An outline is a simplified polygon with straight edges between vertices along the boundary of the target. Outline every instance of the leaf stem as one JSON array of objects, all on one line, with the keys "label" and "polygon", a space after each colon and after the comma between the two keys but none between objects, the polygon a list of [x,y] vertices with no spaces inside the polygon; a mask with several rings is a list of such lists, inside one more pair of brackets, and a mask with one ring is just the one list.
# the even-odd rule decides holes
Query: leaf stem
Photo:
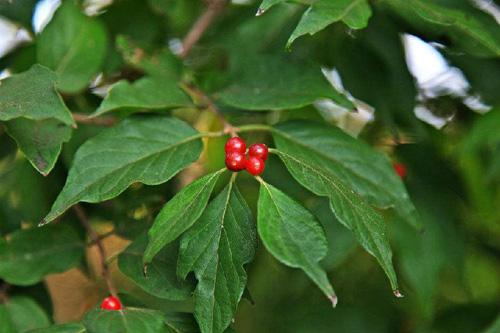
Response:
[{"label": "leaf stem", "polygon": [[72,113],[73,119],[74,119],[76,123],[83,124],[91,125],[106,126],[113,126],[117,121],[118,120],[114,117],[92,117],[89,115],[82,113]]},{"label": "leaf stem", "polygon": [[92,227],[85,211],[80,204],[77,204],[72,207],[75,212],[77,217],[86,230],[93,243],[95,243],[98,249],[99,256],[99,260],[101,265],[102,271],[102,275],[106,282],[108,290],[111,295],[116,296],[117,292],[110,275],[110,272],[106,257],[106,252],[102,240],[96,231]]},{"label": "leaf stem", "polygon": [[273,127],[265,124],[250,124],[246,125],[243,125],[238,127],[237,130],[238,133],[244,132],[255,131],[267,131],[271,132],[274,130]]}]

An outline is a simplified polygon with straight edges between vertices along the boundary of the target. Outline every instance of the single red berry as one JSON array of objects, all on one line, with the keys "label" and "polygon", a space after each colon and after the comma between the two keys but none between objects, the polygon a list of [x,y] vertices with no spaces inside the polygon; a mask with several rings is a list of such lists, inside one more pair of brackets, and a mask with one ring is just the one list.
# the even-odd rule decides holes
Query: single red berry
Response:
[{"label": "single red berry", "polygon": [[235,152],[231,152],[226,154],[226,156],[225,163],[227,168],[232,171],[240,171],[244,169],[246,165],[245,160],[245,156],[243,153]]},{"label": "single red berry", "polygon": [[246,150],[246,144],[244,140],[239,137],[232,137],[226,142],[225,146],[225,150],[226,154],[234,152],[239,152],[237,153],[245,154]]},{"label": "single red berry", "polygon": [[268,149],[266,145],[262,143],[258,144],[254,144],[249,147],[249,156],[251,156],[259,158],[264,161],[267,159],[268,155]]},{"label": "single red berry", "polygon": [[257,157],[253,156],[252,156],[247,160],[246,161],[246,170],[251,174],[255,176],[262,174],[264,170],[265,166],[265,164],[263,160]]},{"label": "single red berry", "polygon": [[117,297],[111,296],[109,296],[102,301],[101,305],[101,309],[108,310],[120,310],[122,309],[122,305],[120,301]]},{"label": "single red berry", "polygon": [[401,179],[405,179],[407,174],[407,170],[405,165],[403,164],[394,162],[393,165],[393,167],[395,171],[399,176]]}]

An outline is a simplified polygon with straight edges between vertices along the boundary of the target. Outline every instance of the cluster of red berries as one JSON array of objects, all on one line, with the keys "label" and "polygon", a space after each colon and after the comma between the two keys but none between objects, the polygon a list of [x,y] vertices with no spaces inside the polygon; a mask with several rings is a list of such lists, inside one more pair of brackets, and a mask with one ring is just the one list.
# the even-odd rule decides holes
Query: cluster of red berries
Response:
[{"label": "cluster of red berries", "polygon": [[123,307],[121,302],[117,297],[113,296],[109,296],[102,301],[101,305],[101,309],[106,310],[112,310],[117,311],[122,309]]},{"label": "cluster of red berries", "polygon": [[265,167],[265,161],[268,156],[268,149],[266,145],[261,143],[251,145],[248,150],[248,160],[246,157],[247,150],[245,141],[239,137],[232,137],[226,142],[225,149],[226,154],[225,163],[227,168],[232,171],[239,171],[246,169],[251,174],[255,176],[262,174]]}]

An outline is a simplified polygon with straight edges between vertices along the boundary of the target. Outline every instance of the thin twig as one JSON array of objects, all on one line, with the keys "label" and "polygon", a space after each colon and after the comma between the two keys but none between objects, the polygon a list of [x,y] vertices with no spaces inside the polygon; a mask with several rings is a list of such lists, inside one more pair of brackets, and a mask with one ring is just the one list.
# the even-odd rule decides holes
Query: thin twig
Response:
[{"label": "thin twig", "polygon": [[237,136],[238,128],[231,124],[222,114],[218,108],[209,96],[208,96],[202,91],[196,87],[192,85],[186,84],[182,84],[183,87],[193,99],[196,103],[200,103],[204,107],[205,107],[216,115],[218,119],[222,122],[223,126],[223,131],[225,134],[229,134],[233,137]]},{"label": "thin twig", "polygon": [[91,239],[96,245],[98,249],[99,255],[99,260],[101,265],[102,271],[102,275],[106,282],[108,290],[111,295],[116,296],[117,294],[116,290],[110,275],[110,271],[107,262],[105,249],[99,235],[92,227],[85,211],[81,205],[77,204],[73,206],[73,208],[79,220],[86,230],[88,234]]},{"label": "thin twig", "polygon": [[107,116],[109,117],[90,117],[89,115],[81,113],[72,113],[73,117],[73,118],[77,123],[84,124],[92,125],[105,126],[113,126],[117,121],[117,119],[113,117]]},{"label": "thin twig", "polygon": [[9,288],[10,290],[11,285],[8,283],[4,281],[1,283],[0,290],[0,303],[4,303],[8,301],[9,298],[8,293]]},{"label": "thin twig", "polygon": [[204,33],[211,24],[215,18],[221,11],[225,5],[227,0],[213,0],[208,3],[207,7],[203,13],[199,17],[195,22],[186,36],[182,42],[182,49],[179,55],[182,58],[186,58],[189,54],[192,48],[198,41],[202,37]]}]

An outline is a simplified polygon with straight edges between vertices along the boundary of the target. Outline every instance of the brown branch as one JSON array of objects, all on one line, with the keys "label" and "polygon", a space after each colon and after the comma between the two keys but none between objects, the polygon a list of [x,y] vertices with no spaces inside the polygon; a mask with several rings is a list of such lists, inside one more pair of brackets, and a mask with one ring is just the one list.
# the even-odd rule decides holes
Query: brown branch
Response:
[{"label": "brown branch", "polygon": [[9,298],[8,293],[9,288],[10,290],[11,285],[8,283],[4,281],[1,283],[0,290],[0,303],[4,303],[8,301]]},{"label": "brown branch", "polygon": [[195,102],[200,104],[216,115],[223,125],[223,130],[225,134],[229,134],[233,137],[237,136],[238,128],[231,124],[222,114],[211,98],[202,91],[193,85],[187,84],[183,84],[182,86],[187,93],[192,97]]},{"label": "brown branch", "polygon": [[111,295],[116,296],[117,294],[116,289],[111,278],[109,267],[107,263],[106,254],[104,246],[100,237],[96,231],[92,227],[85,211],[81,205],[77,204],[72,207],[74,210],[79,220],[86,230],[93,243],[95,243],[98,249],[99,255],[99,260],[101,265],[102,271],[102,275],[107,284],[108,290]]},{"label": "brown branch", "polygon": [[208,4],[206,9],[199,17],[195,22],[186,36],[182,42],[182,49],[179,55],[182,58],[186,58],[189,54],[192,48],[198,41],[203,35],[212,22],[225,6],[227,0],[211,0]]},{"label": "brown branch", "polygon": [[109,117],[92,117],[86,114],[80,113],[72,113],[73,118],[77,123],[91,125],[106,126],[110,126],[114,125],[117,121],[117,119],[113,117],[107,116]]}]

